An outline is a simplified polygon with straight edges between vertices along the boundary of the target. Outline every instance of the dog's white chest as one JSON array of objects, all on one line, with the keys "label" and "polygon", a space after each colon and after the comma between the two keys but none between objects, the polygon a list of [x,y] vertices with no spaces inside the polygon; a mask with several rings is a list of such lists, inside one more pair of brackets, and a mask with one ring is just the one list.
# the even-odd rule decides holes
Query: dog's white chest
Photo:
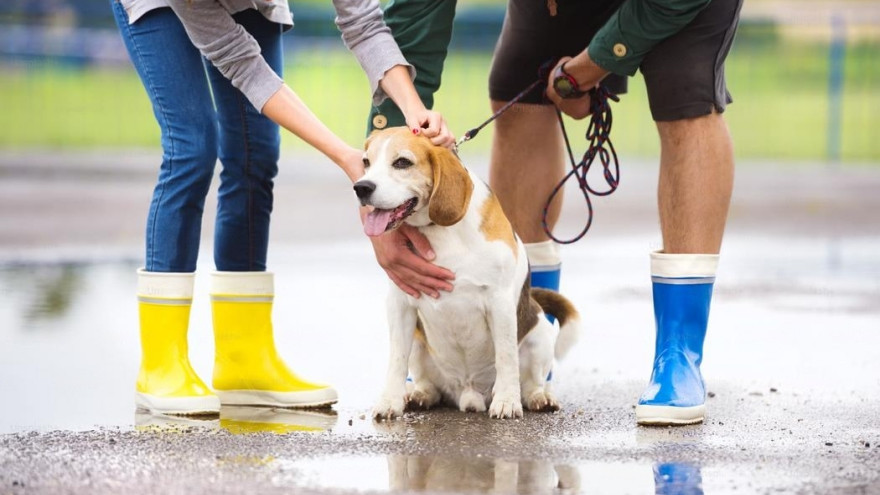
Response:
[{"label": "dog's white chest", "polygon": [[486,300],[485,289],[475,286],[456,286],[456,297],[443,297],[435,301],[426,301],[419,305],[419,315],[422,321],[428,346],[428,351],[439,369],[448,380],[453,388],[470,386],[481,389],[489,388],[495,379],[494,356],[494,346],[485,311]]}]

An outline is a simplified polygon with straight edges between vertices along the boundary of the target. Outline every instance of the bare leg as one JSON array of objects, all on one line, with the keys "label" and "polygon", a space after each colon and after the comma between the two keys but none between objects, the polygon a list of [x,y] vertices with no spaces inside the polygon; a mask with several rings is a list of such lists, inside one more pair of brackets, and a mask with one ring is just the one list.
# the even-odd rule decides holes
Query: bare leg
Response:
[{"label": "bare leg", "polygon": [[722,116],[715,113],[692,119],[658,123],[661,145],[661,165],[658,196],[664,252],[651,254],[651,269],[654,307],[657,329],[653,370],[648,386],[640,398],[635,410],[637,423],[649,425],[677,425],[703,422],[705,413],[705,385],[699,369],[701,363],[715,273],[732,190],[733,178],[733,157],[731,139]]},{"label": "bare leg", "polygon": [[661,157],[658,198],[664,252],[672,254],[718,254],[720,249],[733,186],[734,164],[732,143],[726,123],[720,114],[715,113],[701,117],[670,122],[657,122],[661,143]]},{"label": "bare leg", "polygon": [[[542,215],[547,199],[564,174],[564,144],[553,105],[516,104],[496,121],[490,160],[490,186],[499,199],[503,209],[511,221],[515,230],[526,244],[549,240],[542,228]],[[548,212],[548,225],[554,226],[559,216],[562,203],[562,193],[556,197]],[[495,112],[504,102],[492,101],[492,107]]]}]

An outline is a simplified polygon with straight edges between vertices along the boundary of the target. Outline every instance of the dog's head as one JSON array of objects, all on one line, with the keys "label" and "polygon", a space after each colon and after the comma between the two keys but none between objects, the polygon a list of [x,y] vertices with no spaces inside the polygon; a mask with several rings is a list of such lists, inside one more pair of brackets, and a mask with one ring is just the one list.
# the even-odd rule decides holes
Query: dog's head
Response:
[{"label": "dog's head", "polygon": [[432,223],[443,226],[453,225],[463,218],[467,210],[473,188],[473,184],[467,171],[453,152],[446,148],[433,145],[427,137],[413,134],[407,127],[396,127],[375,132],[366,140],[364,160],[366,174],[353,187],[362,205],[375,207],[365,220],[364,225],[365,232],[372,237],[399,227],[404,221],[416,226],[424,226]]}]

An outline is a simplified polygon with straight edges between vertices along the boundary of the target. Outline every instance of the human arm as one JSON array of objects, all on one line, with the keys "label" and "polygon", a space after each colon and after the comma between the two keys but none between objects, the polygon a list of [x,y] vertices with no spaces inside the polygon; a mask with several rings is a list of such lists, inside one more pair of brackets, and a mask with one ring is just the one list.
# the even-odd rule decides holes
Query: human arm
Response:
[{"label": "human arm", "polygon": [[182,23],[193,45],[250,101],[253,106],[269,118],[313,146],[334,161],[353,182],[363,174],[362,152],[347,145],[321,122],[273,70],[262,56],[259,44],[232,16],[220,3],[210,0],[168,0],[171,7]]},{"label": "human arm", "polygon": [[262,56],[259,44],[243,27],[235,21],[230,13],[217,0],[166,0],[180,20],[191,42],[236,88],[240,90],[256,109],[261,111],[267,100],[277,92],[283,84],[282,78],[276,74]]},{"label": "human arm", "polygon": [[[660,42],[676,33],[690,23],[711,0],[626,0],[596,34],[587,48],[572,58],[564,57],[557,63],[557,68],[564,63],[565,70],[578,82],[580,89],[586,91],[596,86],[607,74],[633,75],[646,55]],[[552,88],[552,77],[558,69],[554,68],[548,81],[547,96],[564,112],[576,118],[582,118],[589,114],[589,96],[567,100],[561,99]]]},{"label": "human arm", "polygon": [[[711,0],[626,0],[597,33],[587,49],[589,59],[598,66],[616,74],[633,76],[644,58],[657,44],[678,32],[688,24],[709,4]],[[577,79],[586,85],[598,83],[588,79]],[[585,65],[584,70],[590,70]]]},{"label": "human arm", "polygon": [[378,0],[332,0],[337,13],[336,23],[342,34],[342,38],[345,44],[358,60],[368,78],[374,105],[379,105],[387,98],[391,98],[404,114],[408,126],[423,133],[436,145],[452,147],[455,140],[448,128],[442,115],[426,108],[415,89],[413,82],[415,70],[405,59],[384,20],[381,8]]},{"label": "human arm", "polygon": [[396,65],[387,71],[379,84],[401,110],[409,127],[422,133],[431,140],[434,145],[452,148],[455,143],[455,137],[449,130],[441,113],[427,109],[416,91],[409,73],[406,67],[401,65]]},{"label": "human arm", "polygon": [[353,183],[363,175],[363,152],[348,145],[315,116],[305,104],[287,85],[283,84],[279,90],[269,98],[263,108],[263,114],[321,152],[337,164]]}]

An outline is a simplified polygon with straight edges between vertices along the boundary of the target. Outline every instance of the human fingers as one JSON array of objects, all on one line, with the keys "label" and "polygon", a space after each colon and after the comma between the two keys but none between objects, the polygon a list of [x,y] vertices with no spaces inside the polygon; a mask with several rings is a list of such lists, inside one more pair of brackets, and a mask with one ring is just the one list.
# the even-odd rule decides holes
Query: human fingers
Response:
[{"label": "human fingers", "polygon": [[432,143],[438,146],[442,146],[454,150],[456,143],[455,137],[451,131],[448,128],[444,120],[440,125],[440,130],[437,136],[432,139]]},{"label": "human fingers", "polygon": [[590,94],[585,94],[584,96],[574,99],[561,99],[556,105],[562,112],[577,120],[587,117],[591,112],[590,108],[591,102]]},{"label": "human fingers", "polygon": [[403,289],[405,285],[435,297],[439,296],[438,290],[451,291],[453,286],[446,280],[455,277],[452,273],[431,263],[412,251],[409,246],[405,235],[399,229],[379,236],[371,238],[378,262],[397,285]]},{"label": "human fingers", "polygon": [[392,271],[386,270],[386,274],[399,289],[411,296],[415,298],[419,298],[421,294],[420,291],[403,282],[403,280]]},{"label": "human fingers", "polygon": [[426,261],[422,258],[412,253],[403,257],[400,261],[405,270],[413,273],[408,279],[411,283],[447,292],[451,292],[454,286],[451,281],[454,280],[454,274],[447,269]]},{"label": "human fingers", "polygon": [[[422,274],[429,277],[445,280],[452,280],[456,277],[453,272],[428,262],[434,260],[436,256],[426,236],[417,229],[408,225],[404,225],[399,230],[400,234],[406,238],[413,248],[418,259],[414,260],[407,260],[410,267],[415,269]],[[401,259],[405,258],[405,252],[400,254],[404,254]]]},{"label": "human fingers", "polygon": [[390,270],[403,283],[422,293],[434,298],[438,298],[441,291],[447,292],[451,291],[451,284],[439,278],[426,274],[420,270],[430,271],[430,267],[420,266],[420,263],[431,265],[414,254],[410,253],[411,259],[402,259],[393,265],[386,268],[386,271]]},{"label": "human fingers", "polygon": [[419,231],[418,229],[404,223],[397,231],[410,242],[417,253],[425,259],[431,261],[435,258],[435,254],[426,236]]}]

